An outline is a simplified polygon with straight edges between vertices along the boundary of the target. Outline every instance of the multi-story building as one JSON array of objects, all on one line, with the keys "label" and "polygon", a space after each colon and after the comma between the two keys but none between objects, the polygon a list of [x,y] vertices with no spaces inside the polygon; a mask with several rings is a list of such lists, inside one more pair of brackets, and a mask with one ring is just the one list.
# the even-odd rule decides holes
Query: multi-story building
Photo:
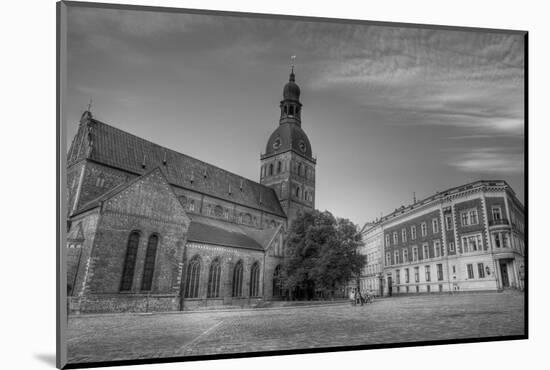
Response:
[{"label": "multi-story building", "polygon": [[497,290],[509,288],[523,289],[525,243],[524,245],[524,208],[509,185],[504,181],[478,181],[441,192],[408,206],[403,206],[379,220],[377,227],[381,228],[383,235],[383,260],[384,294],[389,295],[410,293],[451,292],[487,290]]},{"label": "multi-story building", "polygon": [[361,231],[363,238],[364,245],[361,249],[361,253],[367,257],[365,266],[362,271],[360,279],[360,285],[361,291],[369,290],[377,296],[383,294],[382,256],[383,244],[383,231],[381,225],[378,223],[366,223]]}]

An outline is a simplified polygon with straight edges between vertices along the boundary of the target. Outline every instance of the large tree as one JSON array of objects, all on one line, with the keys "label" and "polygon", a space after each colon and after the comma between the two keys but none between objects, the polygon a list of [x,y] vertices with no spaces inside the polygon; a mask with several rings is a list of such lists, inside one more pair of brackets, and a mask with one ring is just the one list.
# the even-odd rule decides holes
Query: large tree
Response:
[{"label": "large tree", "polygon": [[311,299],[316,292],[325,296],[330,295],[341,286],[354,279],[359,275],[366,262],[366,257],[358,253],[358,249],[362,244],[362,237],[355,224],[346,219],[336,218],[329,212],[311,211],[300,215],[290,226],[289,236],[285,253],[286,258],[283,269],[284,286],[293,297]]}]

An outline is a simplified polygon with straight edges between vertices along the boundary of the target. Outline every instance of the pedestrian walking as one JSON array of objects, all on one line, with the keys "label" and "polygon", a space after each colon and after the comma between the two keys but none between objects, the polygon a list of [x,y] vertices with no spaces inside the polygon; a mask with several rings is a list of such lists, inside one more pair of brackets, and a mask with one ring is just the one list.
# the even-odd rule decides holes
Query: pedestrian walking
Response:
[{"label": "pedestrian walking", "polygon": [[355,290],[351,289],[349,294],[349,298],[352,306],[355,305],[356,301],[355,303],[355,296],[354,291]]}]

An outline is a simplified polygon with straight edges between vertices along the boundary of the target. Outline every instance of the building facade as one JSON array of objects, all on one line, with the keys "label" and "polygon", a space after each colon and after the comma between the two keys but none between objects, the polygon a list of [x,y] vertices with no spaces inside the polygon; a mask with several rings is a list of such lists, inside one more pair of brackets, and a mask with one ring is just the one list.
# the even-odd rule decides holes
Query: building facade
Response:
[{"label": "building facade", "polygon": [[90,111],[84,112],[67,155],[67,288],[71,312],[159,311],[193,309],[223,305],[252,305],[262,300],[280,299],[282,292],[279,278],[287,228],[301,211],[315,208],[315,164],[309,139],[301,127],[300,91],[293,70],[283,92],[279,125],[268,141],[265,153],[261,155],[260,183],[253,181],[181,153],[163,147],[95,119]]},{"label": "building facade", "polygon": [[382,228],[379,223],[366,223],[361,231],[364,245],[361,249],[361,253],[366,256],[366,264],[362,271],[360,279],[360,287],[361,291],[369,291],[378,296],[383,294],[383,285],[384,281],[383,276],[383,266],[382,261],[383,241],[384,237]]},{"label": "building facade", "polygon": [[383,291],[385,295],[395,295],[411,293],[455,292],[490,290],[498,290],[510,288],[524,289],[524,256],[526,247],[524,241],[524,208],[509,185],[504,181],[478,181],[441,192],[407,207],[402,207],[380,219],[377,225],[381,228],[383,235],[383,274],[384,284]]}]

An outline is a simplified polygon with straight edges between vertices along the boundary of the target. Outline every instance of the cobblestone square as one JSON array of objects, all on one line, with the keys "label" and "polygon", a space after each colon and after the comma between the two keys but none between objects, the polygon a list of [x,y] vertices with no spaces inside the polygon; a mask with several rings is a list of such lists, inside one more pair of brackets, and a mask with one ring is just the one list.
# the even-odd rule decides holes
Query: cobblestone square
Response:
[{"label": "cobblestone square", "polygon": [[121,314],[74,316],[70,318],[68,333],[68,357],[70,363],[120,360],[229,353],[312,348],[433,340],[475,338],[524,334],[524,296],[521,292],[511,291],[502,293],[488,293],[400,297],[379,299],[372,304],[363,306],[353,306],[345,304],[242,310],[144,314]]}]

